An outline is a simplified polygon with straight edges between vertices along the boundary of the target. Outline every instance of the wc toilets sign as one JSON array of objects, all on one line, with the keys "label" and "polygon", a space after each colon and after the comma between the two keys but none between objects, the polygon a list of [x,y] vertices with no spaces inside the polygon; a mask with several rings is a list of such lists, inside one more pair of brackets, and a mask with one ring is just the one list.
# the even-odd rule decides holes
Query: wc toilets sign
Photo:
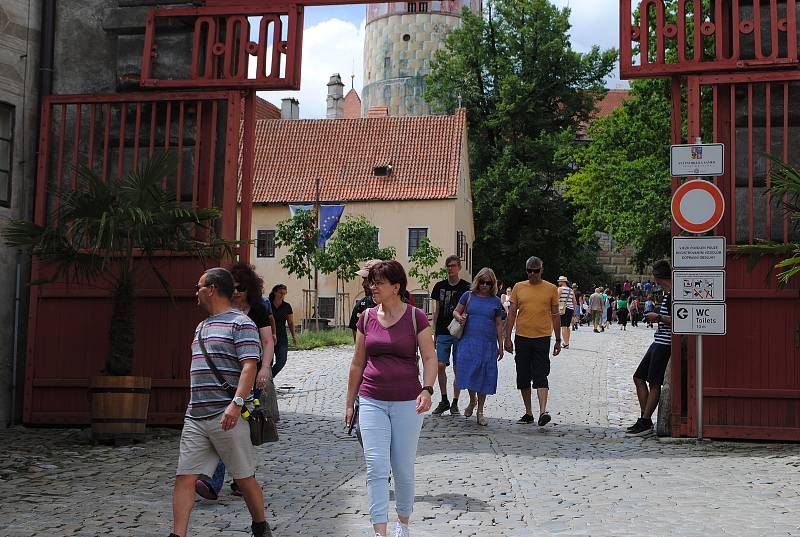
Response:
[{"label": "wc toilets sign", "polygon": [[679,301],[704,302],[725,302],[725,271],[685,271],[675,270],[672,274],[672,287],[674,300]]},{"label": "wc toilets sign", "polygon": [[672,333],[677,334],[700,335],[726,335],[726,305],[722,303],[696,303],[675,301],[672,305]]}]

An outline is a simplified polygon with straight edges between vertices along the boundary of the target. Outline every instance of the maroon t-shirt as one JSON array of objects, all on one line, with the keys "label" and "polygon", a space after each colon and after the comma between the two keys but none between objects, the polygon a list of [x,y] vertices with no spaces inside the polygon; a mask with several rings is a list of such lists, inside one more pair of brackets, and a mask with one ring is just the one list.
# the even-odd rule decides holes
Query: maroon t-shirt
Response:
[{"label": "maroon t-shirt", "polygon": [[388,328],[383,327],[378,320],[378,307],[370,308],[366,330],[364,326],[364,313],[360,316],[357,326],[358,330],[365,335],[365,343],[367,362],[358,394],[374,400],[389,401],[402,401],[415,400],[420,393],[422,388],[419,378],[419,369],[417,355],[417,336],[414,332],[412,310],[417,314],[417,334],[429,326],[426,314],[422,310],[409,306],[405,314],[394,324]]}]

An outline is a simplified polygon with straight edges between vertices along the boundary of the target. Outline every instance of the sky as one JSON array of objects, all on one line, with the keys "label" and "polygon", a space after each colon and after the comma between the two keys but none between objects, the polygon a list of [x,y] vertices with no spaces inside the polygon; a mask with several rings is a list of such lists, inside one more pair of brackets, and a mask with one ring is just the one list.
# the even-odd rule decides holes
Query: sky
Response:
[{"label": "sky", "polygon": [[[279,106],[282,98],[295,97],[300,101],[300,118],[324,118],[326,109],[327,84],[332,74],[339,73],[345,86],[345,93],[353,86],[361,95],[364,33],[366,9],[364,5],[350,5],[346,6],[310,7],[305,9],[301,88],[298,92],[260,92],[260,96]],[[594,44],[604,48],[618,48],[618,16],[619,0],[551,0],[557,7],[569,7],[571,11],[570,21],[573,27],[570,32],[573,49],[579,52],[587,52]],[[626,87],[626,83],[619,81],[618,67],[606,85],[610,88]]]}]

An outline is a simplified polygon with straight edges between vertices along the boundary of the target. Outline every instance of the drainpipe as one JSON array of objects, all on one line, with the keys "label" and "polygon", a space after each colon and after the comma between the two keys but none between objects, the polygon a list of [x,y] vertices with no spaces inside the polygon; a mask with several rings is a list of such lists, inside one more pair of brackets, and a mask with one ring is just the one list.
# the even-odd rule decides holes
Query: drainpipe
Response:
[{"label": "drainpipe", "polygon": [[17,376],[19,357],[18,349],[19,345],[20,317],[21,279],[21,253],[18,249],[16,259],[15,297],[14,300],[14,326],[12,364],[11,390],[10,423],[12,425],[16,424],[17,380]]},{"label": "drainpipe", "polygon": [[40,51],[39,74],[39,90],[38,94],[39,104],[38,110],[40,113],[42,99],[52,93],[54,60],[55,23],[56,11],[56,0],[42,0],[42,7],[41,32]]},{"label": "drainpipe", "polygon": [[[56,7],[56,0],[42,0],[41,5],[41,15],[38,95],[37,96],[35,139],[37,144],[39,139],[41,111],[43,99],[52,93],[53,81]],[[20,364],[19,344],[20,340],[21,291],[22,285],[22,254],[18,250],[16,264],[15,304],[13,346],[10,425],[18,422],[16,413],[17,405],[18,381],[17,374]],[[33,190],[35,196],[37,190],[36,185],[37,180],[36,171],[33,172]],[[37,147],[37,163],[40,148]],[[21,216],[32,218],[32,214],[26,215]]]}]

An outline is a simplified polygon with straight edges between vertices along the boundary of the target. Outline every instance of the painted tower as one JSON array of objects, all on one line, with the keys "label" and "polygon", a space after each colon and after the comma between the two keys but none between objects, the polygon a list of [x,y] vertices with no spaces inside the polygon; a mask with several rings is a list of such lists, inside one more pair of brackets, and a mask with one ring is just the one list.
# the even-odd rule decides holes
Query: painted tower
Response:
[{"label": "painted tower", "polygon": [[362,109],[365,117],[371,107],[385,107],[389,115],[414,116],[430,114],[430,108],[424,100],[424,77],[430,72],[430,62],[436,50],[443,47],[448,33],[460,23],[460,14],[463,7],[467,7],[477,14],[481,12],[482,0],[441,0],[371,4],[367,5],[364,51],[364,80]]}]

